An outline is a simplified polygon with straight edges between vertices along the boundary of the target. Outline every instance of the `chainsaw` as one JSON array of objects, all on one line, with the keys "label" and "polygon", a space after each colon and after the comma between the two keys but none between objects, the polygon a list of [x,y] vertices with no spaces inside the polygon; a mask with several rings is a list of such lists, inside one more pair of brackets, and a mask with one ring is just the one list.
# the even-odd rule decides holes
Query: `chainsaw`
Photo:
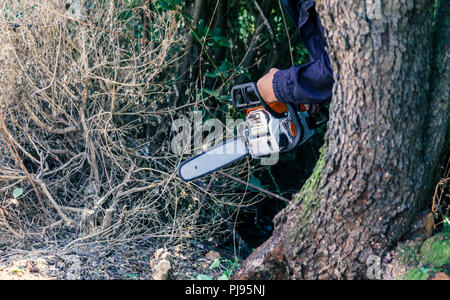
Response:
[{"label": "chainsaw", "polygon": [[178,169],[179,177],[184,181],[190,181],[202,177],[236,162],[249,155],[255,159],[266,158],[279,153],[289,152],[304,143],[314,135],[314,129],[329,121],[327,115],[319,121],[310,116],[303,104],[297,105],[290,103],[273,102],[269,104],[264,101],[259,92],[255,82],[234,86],[231,92],[233,104],[236,109],[246,114],[245,122],[239,127],[237,136],[213,147],[183,162]]}]

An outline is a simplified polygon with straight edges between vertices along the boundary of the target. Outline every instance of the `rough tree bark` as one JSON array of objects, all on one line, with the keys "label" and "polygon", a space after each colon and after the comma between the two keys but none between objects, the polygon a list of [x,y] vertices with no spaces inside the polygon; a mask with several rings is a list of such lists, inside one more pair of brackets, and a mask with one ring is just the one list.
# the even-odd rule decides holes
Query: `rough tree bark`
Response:
[{"label": "rough tree bark", "polygon": [[[433,0],[383,0],[380,19],[368,19],[368,4],[378,1],[345,0],[323,0],[317,1],[317,8],[326,29],[330,56],[335,75],[334,95],[330,109],[330,119],[325,148],[314,173],[290,205],[275,218],[276,226],[272,237],[256,250],[243,264],[235,279],[357,279],[366,277],[368,258],[374,255],[381,257],[404,237],[414,216],[431,196],[426,193],[433,181],[448,126],[449,106],[448,27],[438,28],[439,37],[433,45]],[[440,19],[448,18],[448,5],[442,0],[442,6]],[[434,45],[436,50],[432,59]]]}]

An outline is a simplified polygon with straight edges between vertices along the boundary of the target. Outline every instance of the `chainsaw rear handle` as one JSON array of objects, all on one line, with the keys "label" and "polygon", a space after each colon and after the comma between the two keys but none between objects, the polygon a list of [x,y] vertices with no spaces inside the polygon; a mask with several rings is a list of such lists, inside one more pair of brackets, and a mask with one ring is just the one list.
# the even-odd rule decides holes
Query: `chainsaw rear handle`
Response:
[{"label": "chainsaw rear handle", "polygon": [[289,152],[297,147],[301,140],[303,139],[304,131],[297,111],[296,106],[291,103],[285,103],[288,110],[293,123],[296,129],[296,134],[292,143],[286,148],[281,151],[281,153]]},{"label": "chainsaw rear handle", "polygon": [[[253,107],[258,106],[262,104],[265,109],[273,116],[278,119],[286,117],[286,113],[279,113],[273,110],[265,101],[261,96],[257,88],[257,83],[251,82],[249,83],[243,84],[235,86],[232,88],[231,92],[233,104],[239,110],[243,109],[247,109]],[[238,101],[239,97],[239,93],[242,97],[244,103]]]}]

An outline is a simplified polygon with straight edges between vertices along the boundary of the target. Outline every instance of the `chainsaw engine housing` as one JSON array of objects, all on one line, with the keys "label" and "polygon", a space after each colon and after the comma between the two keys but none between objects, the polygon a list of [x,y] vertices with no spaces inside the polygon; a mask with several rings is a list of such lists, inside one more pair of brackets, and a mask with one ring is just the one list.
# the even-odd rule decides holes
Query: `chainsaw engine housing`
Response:
[{"label": "chainsaw engine housing", "polygon": [[254,158],[258,158],[281,152],[290,145],[292,144],[295,138],[296,134],[302,134],[302,138],[300,144],[308,139],[314,134],[314,130],[310,129],[306,120],[308,116],[308,112],[299,112],[302,127],[299,133],[293,130],[292,121],[289,115],[283,118],[276,118],[267,111],[263,107],[251,110],[249,110],[244,125],[244,132],[243,132],[250,155]]}]

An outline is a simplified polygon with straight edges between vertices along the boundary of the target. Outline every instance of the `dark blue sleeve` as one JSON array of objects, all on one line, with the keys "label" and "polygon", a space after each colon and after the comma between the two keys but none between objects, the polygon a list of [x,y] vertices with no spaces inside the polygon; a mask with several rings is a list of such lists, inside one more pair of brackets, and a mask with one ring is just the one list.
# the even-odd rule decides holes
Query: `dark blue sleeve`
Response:
[{"label": "dark blue sleeve", "polygon": [[332,95],[332,88],[334,83],[332,71],[329,59],[325,49],[326,42],[320,20],[314,8],[315,4],[313,0],[283,0],[286,9],[292,18],[297,17],[296,24],[299,31],[302,42],[308,51],[311,59],[309,63],[299,66],[294,66],[289,69],[279,71],[274,75],[273,86],[275,95],[280,102],[291,102],[301,104],[320,104],[329,101]]}]

